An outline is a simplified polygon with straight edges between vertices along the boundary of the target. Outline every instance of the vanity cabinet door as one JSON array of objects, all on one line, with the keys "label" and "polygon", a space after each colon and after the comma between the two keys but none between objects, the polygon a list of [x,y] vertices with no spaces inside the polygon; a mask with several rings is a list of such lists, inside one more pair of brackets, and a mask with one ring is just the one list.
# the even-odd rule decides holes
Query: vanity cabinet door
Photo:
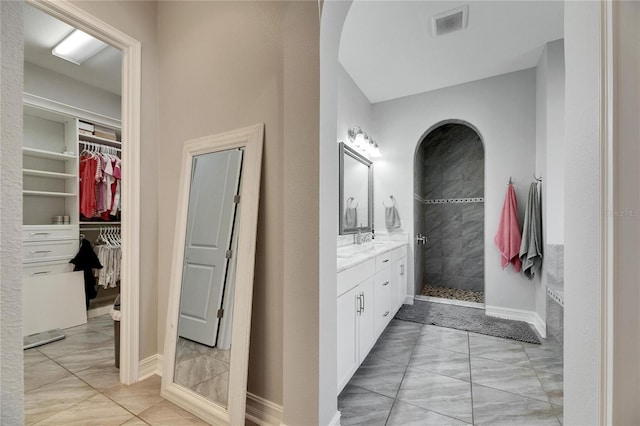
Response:
[{"label": "vanity cabinet door", "polygon": [[394,303],[394,312],[397,311],[404,302],[406,296],[407,286],[407,258],[403,257],[397,262],[393,264],[394,269],[393,273],[394,277],[394,287],[393,289],[394,293],[393,297]]},{"label": "vanity cabinet door", "polygon": [[353,374],[359,366],[358,341],[357,329],[359,317],[360,303],[360,288],[357,286],[337,298],[337,373],[338,393],[342,390]]},{"label": "vanity cabinet door", "polygon": [[396,303],[397,295],[393,284],[391,267],[387,267],[376,274],[374,278],[375,320],[375,332],[376,338],[379,337],[393,316]]},{"label": "vanity cabinet door", "polygon": [[358,330],[359,352],[358,350],[359,361],[362,362],[375,343],[377,336],[375,333],[375,322],[374,311],[375,307],[374,294],[374,281],[372,277],[358,285],[361,304],[361,307],[358,318]]}]

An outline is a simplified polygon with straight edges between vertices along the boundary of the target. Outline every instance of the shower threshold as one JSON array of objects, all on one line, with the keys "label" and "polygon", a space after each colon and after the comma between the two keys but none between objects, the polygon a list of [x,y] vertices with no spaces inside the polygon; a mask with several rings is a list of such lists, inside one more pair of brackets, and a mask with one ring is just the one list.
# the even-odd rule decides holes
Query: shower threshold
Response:
[{"label": "shower threshold", "polygon": [[476,291],[434,286],[425,285],[422,290],[421,295],[424,296],[437,298],[454,300],[484,304],[484,293]]}]

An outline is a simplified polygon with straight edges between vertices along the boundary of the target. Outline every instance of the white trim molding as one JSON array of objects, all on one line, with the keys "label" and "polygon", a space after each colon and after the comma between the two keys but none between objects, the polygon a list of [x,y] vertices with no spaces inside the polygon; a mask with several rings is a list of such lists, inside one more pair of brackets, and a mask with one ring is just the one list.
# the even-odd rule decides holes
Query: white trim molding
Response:
[{"label": "white trim molding", "polygon": [[122,238],[121,295],[121,310],[122,314],[120,344],[121,352],[120,381],[125,384],[132,384],[138,380],[139,356],[139,311],[140,301],[139,288],[140,274],[139,270],[140,246],[140,132],[141,78],[141,43],[118,29],[100,20],[68,1],[28,0],[30,5],[99,39],[122,51],[122,152],[123,162],[122,215],[121,234]]},{"label": "white trim molding", "polygon": [[259,425],[272,425],[276,426],[282,424],[283,410],[282,406],[273,402],[260,397],[251,393],[247,392],[246,403],[246,419],[247,419]]},{"label": "white trim molding", "polygon": [[[603,211],[614,211],[616,204],[616,158],[618,153],[614,135],[616,129],[615,112],[615,93],[614,76],[615,72],[614,43],[614,8],[619,7],[614,1],[601,2],[600,69],[600,174],[600,201]],[[615,323],[614,312],[614,291],[616,283],[616,232],[614,215],[602,214],[600,219],[601,273],[600,303],[599,358],[599,377],[598,402],[599,424],[614,424],[613,402],[614,378],[614,327]]]},{"label": "white trim molding", "polygon": [[495,306],[486,305],[485,310],[485,314],[493,317],[526,322],[533,326],[537,332],[542,338],[546,338],[546,324],[536,312]]},{"label": "white trim molding", "polygon": [[146,380],[145,379],[154,375],[162,376],[163,366],[163,354],[155,354],[140,361],[138,370],[139,374],[138,381]]},{"label": "white trim molding", "polygon": [[329,424],[329,426],[340,426],[341,413],[340,411],[336,411],[336,412],[331,420]]}]

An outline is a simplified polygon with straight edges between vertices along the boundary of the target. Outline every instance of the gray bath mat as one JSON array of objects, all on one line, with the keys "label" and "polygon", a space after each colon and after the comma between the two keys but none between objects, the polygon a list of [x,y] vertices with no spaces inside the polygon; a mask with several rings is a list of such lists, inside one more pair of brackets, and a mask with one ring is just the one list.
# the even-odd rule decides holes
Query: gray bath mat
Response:
[{"label": "gray bath mat", "polygon": [[425,301],[415,300],[413,305],[403,305],[395,316],[396,319],[451,328],[530,343],[539,344],[541,343],[532,327],[526,322],[497,318],[485,315],[484,309],[466,307]]}]

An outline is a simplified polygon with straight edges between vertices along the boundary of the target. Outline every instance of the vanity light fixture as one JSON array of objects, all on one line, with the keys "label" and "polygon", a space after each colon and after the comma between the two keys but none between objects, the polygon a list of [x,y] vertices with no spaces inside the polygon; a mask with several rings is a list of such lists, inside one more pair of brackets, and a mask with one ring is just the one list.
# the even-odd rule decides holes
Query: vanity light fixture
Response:
[{"label": "vanity light fixture", "polygon": [[372,158],[377,158],[381,157],[381,153],[378,145],[376,141],[371,138],[369,140],[369,156]]},{"label": "vanity light fixture", "polygon": [[378,145],[372,138],[367,135],[367,133],[358,126],[354,126],[348,130],[348,144],[359,152],[367,157],[373,158],[380,157],[380,151]]},{"label": "vanity light fixture", "polygon": [[79,65],[105,48],[107,44],[78,29],[75,29],[66,37],[52,49],[52,54],[75,64]]}]

